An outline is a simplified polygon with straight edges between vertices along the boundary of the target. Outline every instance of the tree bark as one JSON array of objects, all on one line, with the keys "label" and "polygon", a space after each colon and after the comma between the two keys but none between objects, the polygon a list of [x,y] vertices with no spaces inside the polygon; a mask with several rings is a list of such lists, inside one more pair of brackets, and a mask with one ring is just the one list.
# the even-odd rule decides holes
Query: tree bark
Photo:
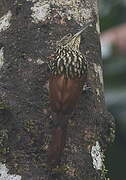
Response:
[{"label": "tree bark", "polygon": [[[114,122],[112,117],[107,111],[105,106],[103,81],[101,56],[99,38],[99,28],[97,2],[96,0],[73,0],[69,1],[61,0],[22,0],[18,1],[12,0],[2,0],[0,6],[0,64],[0,160],[2,164],[6,164],[10,174],[16,174],[15,179],[30,180],[45,180],[49,179],[68,180],[103,180],[105,177],[104,153],[107,146],[114,138]],[[47,66],[48,58],[55,52],[56,42],[69,33],[75,34],[86,22],[93,19],[93,25],[88,27],[81,37],[81,44],[80,51],[87,57],[88,65],[88,79],[87,84],[91,89],[84,91],[78,104],[71,116],[69,118],[68,130],[66,146],[62,158],[61,167],[56,169],[50,170],[47,165],[47,149],[51,139],[52,130],[55,119],[55,115],[50,109],[48,97],[48,82],[49,74]]]}]

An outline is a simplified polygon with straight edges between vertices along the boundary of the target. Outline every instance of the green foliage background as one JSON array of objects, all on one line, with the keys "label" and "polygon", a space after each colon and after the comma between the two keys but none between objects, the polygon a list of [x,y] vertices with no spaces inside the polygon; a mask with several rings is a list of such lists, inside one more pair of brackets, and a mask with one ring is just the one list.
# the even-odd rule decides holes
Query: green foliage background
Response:
[{"label": "green foliage background", "polygon": [[[126,180],[126,53],[124,54],[120,54],[118,50],[119,49],[117,49],[113,47],[113,52],[110,58],[104,60],[104,74],[105,90],[106,100],[108,107],[109,110],[113,115],[116,121],[117,126],[117,133],[116,137],[115,142],[114,144],[110,146],[107,152],[107,156],[106,165],[109,171],[108,172],[108,177],[112,180]],[[100,16],[101,30],[102,32],[109,29],[110,28],[115,27],[121,24],[126,23],[126,0],[100,0]]]}]

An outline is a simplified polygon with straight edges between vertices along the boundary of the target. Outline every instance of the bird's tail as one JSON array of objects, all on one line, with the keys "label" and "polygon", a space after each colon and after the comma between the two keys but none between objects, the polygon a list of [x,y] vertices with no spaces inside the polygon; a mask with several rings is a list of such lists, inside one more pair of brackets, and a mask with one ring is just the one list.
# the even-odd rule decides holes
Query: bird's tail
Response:
[{"label": "bird's tail", "polygon": [[67,125],[67,120],[66,122],[64,118],[62,117],[65,117],[61,114],[60,113],[57,117],[57,122],[58,120],[56,127],[54,128],[52,136],[52,140],[49,146],[48,151],[48,162],[49,166],[53,167],[53,168],[58,166],[60,165],[61,157],[62,154],[65,146],[66,141]]}]

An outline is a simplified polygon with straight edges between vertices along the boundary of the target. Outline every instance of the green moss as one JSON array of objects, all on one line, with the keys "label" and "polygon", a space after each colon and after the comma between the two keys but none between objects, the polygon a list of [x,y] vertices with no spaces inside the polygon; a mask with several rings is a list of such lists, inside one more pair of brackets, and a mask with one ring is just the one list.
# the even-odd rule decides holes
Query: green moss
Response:
[{"label": "green moss", "polygon": [[0,110],[8,109],[8,106],[1,101],[0,102]]},{"label": "green moss", "polygon": [[102,168],[101,175],[101,179],[104,180],[108,180],[108,178],[106,178],[106,177],[108,170],[106,169],[104,163]]},{"label": "green moss", "polygon": [[35,124],[33,120],[29,120],[25,122],[25,126],[24,127],[27,131],[28,132],[29,132],[35,128]]},{"label": "green moss", "polygon": [[2,145],[5,140],[8,139],[8,130],[7,129],[4,129],[0,130],[0,145]]},{"label": "green moss", "polygon": [[105,159],[105,155],[103,155],[102,160],[103,160],[103,164],[101,172],[101,180],[110,180],[110,178],[106,177],[108,173],[108,170],[106,168],[104,163]]},{"label": "green moss", "polygon": [[112,142],[113,143],[115,139],[115,128],[110,128],[110,142]]},{"label": "green moss", "polygon": [[8,130],[7,129],[4,129],[0,130],[0,158],[2,161],[2,157],[5,156],[7,156],[5,155],[9,152],[9,148],[7,144],[8,140]]},{"label": "green moss", "polygon": [[61,174],[66,173],[69,169],[69,167],[65,165],[61,165],[63,166],[58,166],[54,168],[52,168],[48,167],[49,171],[50,169],[52,173],[55,174]]}]

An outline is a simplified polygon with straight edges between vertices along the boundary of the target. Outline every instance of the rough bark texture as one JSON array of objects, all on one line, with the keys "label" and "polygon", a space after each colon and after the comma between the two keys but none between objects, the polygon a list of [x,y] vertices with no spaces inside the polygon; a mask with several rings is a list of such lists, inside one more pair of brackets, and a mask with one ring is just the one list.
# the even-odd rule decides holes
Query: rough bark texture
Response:
[{"label": "rough bark texture", "polygon": [[[8,26],[2,28],[0,23],[0,45],[1,50],[0,69],[0,161],[6,164],[11,173],[20,175],[22,180],[45,180],[49,179],[74,180],[98,180],[105,179],[104,174],[105,176],[104,158],[103,154],[108,144],[114,138],[114,124],[111,115],[106,111],[104,99],[102,72],[102,63],[100,55],[100,48],[98,26],[97,5],[96,0],[73,0],[69,1],[61,0],[46,1],[42,0],[16,0],[1,0],[0,5],[0,22],[10,13]],[[87,84],[91,87],[89,91],[83,93],[80,101],[75,110],[69,119],[67,142],[62,161],[62,165],[59,169],[49,170],[46,164],[47,156],[47,148],[50,141],[53,124],[55,120],[55,115],[50,110],[48,98],[48,80],[49,74],[46,62],[48,58],[55,50],[55,43],[68,33],[76,33],[84,23],[84,21],[94,20],[93,26],[88,28],[82,35],[80,51],[85,54],[89,63],[88,70],[88,80]],[[96,155],[98,155],[98,160]]]}]

